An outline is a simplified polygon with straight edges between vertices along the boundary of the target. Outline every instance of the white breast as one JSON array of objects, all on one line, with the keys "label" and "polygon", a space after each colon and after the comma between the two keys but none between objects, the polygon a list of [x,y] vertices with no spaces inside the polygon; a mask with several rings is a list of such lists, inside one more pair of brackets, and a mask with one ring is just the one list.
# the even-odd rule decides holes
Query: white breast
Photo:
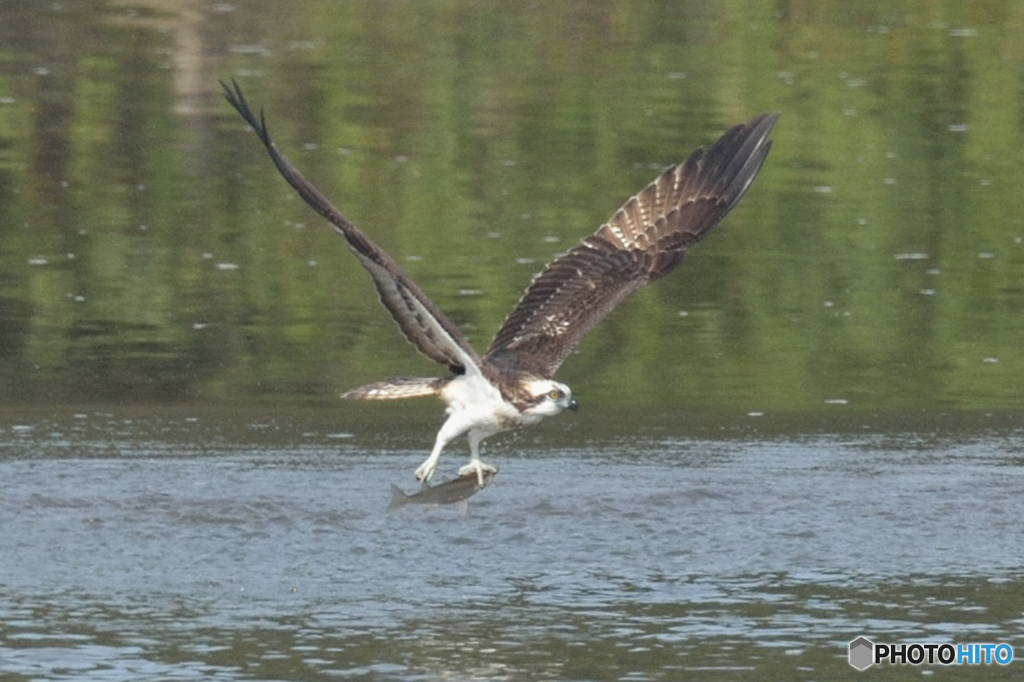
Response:
[{"label": "white breast", "polygon": [[515,407],[504,400],[497,388],[481,376],[468,374],[454,378],[441,390],[441,396],[448,405],[447,413],[465,429],[472,429],[490,434],[497,433],[521,424],[519,411]]}]

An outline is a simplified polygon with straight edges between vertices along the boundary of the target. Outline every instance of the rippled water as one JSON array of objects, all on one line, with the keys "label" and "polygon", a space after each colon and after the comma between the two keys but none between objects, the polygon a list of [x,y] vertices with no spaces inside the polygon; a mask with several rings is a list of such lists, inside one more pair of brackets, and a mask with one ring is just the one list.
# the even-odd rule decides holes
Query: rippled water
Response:
[{"label": "rippled water", "polygon": [[[391,442],[253,415],[155,414],[143,417],[86,411],[61,417],[24,414],[2,427],[0,525],[5,530],[0,570],[0,673],[6,679],[495,679],[678,679],[682,676],[830,679],[849,675],[845,644],[862,633],[881,641],[1023,642],[1024,504],[1020,432],[995,428],[950,438],[917,432],[758,436],[752,431],[718,439],[650,432],[630,442],[576,436],[577,446],[556,426],[529,440],[499,440],[486,457],[502,469],[494,484],[471,499],[465,515],[452,507],[384,514],[390,483],[408,484],[423,453],[399,440]],[[462,454],[442,460],[445,476]],[[899,669],[878,668],[869,674],[885,678]],[[981,678],[993,670],[960,668]]]}]

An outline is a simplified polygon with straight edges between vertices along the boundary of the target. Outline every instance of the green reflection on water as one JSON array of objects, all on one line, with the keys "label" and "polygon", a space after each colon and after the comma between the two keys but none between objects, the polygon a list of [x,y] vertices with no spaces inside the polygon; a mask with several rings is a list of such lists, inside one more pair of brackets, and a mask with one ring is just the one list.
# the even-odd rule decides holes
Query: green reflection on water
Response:
[{"label": "green reflection on water", "polygon": [[334,399],[344,389],[386,376],[435,372],[405,343],[376,302],[366,276],[334,236],[291,192],[217,92],[216,79],[235,75],[266,116],[280,145],[356,223],[393,255],[482,350],[536,270],[591,231],[665,166],[757,111],[780,111],[773,152],[748,197],[676,274],[632,298],[589,336],[559,375],[589,402],[777,411],[817,409],[830,399],[857,408],[1020,408],[1024,295],[1018,119],[1023,15],[1018,3],[847,3],[836,1],[806,7],[784,3],[601,3],[476,6],[442,3],[290,3],[286,9],[244,3],[192,15],[171,5],[152,15],[81,7],[40,12],[0,8],[0,54],[0,398],[9,401],[115,400]]}]

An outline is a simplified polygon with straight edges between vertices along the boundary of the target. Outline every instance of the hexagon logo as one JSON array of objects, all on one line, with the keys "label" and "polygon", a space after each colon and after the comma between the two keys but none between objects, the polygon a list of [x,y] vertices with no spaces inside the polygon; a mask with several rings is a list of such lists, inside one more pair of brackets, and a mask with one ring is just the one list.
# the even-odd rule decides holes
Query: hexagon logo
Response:
[{"label": "hexagon logo", "polygon": [[858,670],[863,670],[873,664],[873,643],[865,637],[861,636],[849,643],[849,656],[848,660],[850,665]]}]

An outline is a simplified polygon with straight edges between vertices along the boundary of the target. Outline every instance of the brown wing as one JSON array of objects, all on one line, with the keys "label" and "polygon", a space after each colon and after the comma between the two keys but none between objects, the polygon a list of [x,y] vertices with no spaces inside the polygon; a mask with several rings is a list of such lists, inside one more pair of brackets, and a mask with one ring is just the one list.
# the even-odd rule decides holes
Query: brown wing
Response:
[{"label": "brown wing", "polygon": [[536,278],[500,328],[484,358],[502,369],[526,371],[549,379],[579,341],[620,302],[638,288],[674,270],[681,262],[687,249],[708,233],[736,204],[754,180],[772,144],[766,138],[778,116],[762,114],[745,124],[736,126],[724,133],[705,155],[703,149],[695,150],[683,164],[670,168],[629,201],[593,235],[554,262]]},{"label": "brown wing", "polygon": [[336,232],[345,239],[349,249],[369,273],[383,304],[408,340],[425,356],[446,366],[455,373],[480,372],[480,359],[461,333],[436,307],[390,256],[371,241],[333,206],[280,152],[271,138],[262,116],[257,120],[236,81],[232,81],[233,88],[221,82],[227,100],[255,131],[269,153],[277,169],[308,205],[330,222]]}]

